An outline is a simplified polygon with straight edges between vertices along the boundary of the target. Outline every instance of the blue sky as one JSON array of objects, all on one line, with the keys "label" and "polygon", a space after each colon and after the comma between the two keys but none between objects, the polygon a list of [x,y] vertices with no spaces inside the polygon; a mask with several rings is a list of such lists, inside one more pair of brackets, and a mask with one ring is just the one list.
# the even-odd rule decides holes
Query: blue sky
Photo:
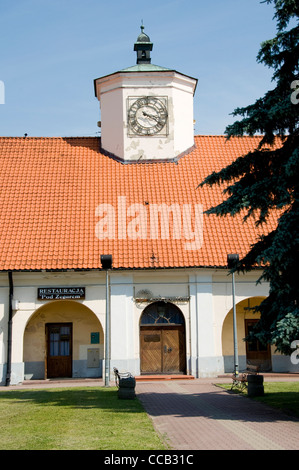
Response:
[{"label": "blue sky", "polygon": [[274,85],[271,81],[272,71],[255,61],[262,41],[274,37],[276,33],[273,6],[256,0],[152,0],[148,2],[127,0],[0,0],[0,81],[5,87],[5,103],[0,105],[0,136],[23,136],[25,132],[30,136],[98,136],[97,122],[100,118],[99,104],[94,95],[93,79],[136,64],[136,56],[133,46],[140,32],[141,19],[154,46],[152,53],[152,63],[173,69],[199,79],[194,101],[195,134],[223,134],[227,125],[235,120],[230,114],[235,108],[251,104]]}]

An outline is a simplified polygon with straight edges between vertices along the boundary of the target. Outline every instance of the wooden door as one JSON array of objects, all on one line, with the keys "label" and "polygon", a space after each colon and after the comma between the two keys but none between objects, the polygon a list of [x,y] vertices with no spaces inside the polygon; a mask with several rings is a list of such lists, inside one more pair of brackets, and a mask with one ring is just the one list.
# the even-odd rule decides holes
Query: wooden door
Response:
[{"label": "wooden door", "polygon": [[152,327],[145,328],[145,327],[141,329],[140,341],[141,359],[141,372],[146,373],[162,373],[162,358],[161,354],[162,342],[162,330]]},{"label": "wooden door", "polygon": [[[262,344],[258,339],[251,341],[246,343],[246,359],[248,365],[255,365],[259,366],[261,371],[271,370],[271,352],[269,344],[267,345]],[[254,327],[258,320],[245,320],[245,325],[246,337]]]},{"label": "wooden door", "polygon": [[163,373],[183,373],[185,369],[184,338],[183,330],[179,327],[177,327],[172,329],[166,328],[162,330],[163,334],[163,349],[162,353]]},{"label": "wooden door", "polygon": [[47,349],[47,362],[46,366],[47,372],[46,374],[47,378],[66,377],[72,377],[72,323],[56,323],[54,324],[47,324],[46,327]]},{"label": "wooden door", "polygon": [[141,373],[146,374],[168,374],[180,374],[185,373],[185,342],[184,327],[178,326],[158,326],[156,327],[141,327],[140,336]]}]

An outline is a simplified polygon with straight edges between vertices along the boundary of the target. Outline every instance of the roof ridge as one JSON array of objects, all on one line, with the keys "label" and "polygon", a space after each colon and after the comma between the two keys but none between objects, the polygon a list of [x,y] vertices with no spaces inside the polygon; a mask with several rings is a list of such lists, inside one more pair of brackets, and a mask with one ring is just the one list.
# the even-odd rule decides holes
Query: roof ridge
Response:
[{"label": "roof ridge", "polygon": [[[92,139],[99,139],[102,137],[98,136],[88,136],[84,135],[80,136],[81,135],[73,136],[28,136],[28,134],[25,138],[25,136],[0,136],[0,139],[21,139],[25,140],[30,139]],[[228,137],[224,134],[196,134],[195,133],[194,138],[219,138],[219,137],[227,139]],[[261,138],[264,136],[262,135],[255,135],[253,136],[245,135],[243,136],[231,136],[231,138],[242,138],[240,139],[249,138],[251,139],[256,138]]]},{"label": "roof ridge", "polygon": [[16,139],[27,140],[32,139],[30,140],[37,139],[50,139],[52,140],[56,139],[60,140],[67,139],[100,139],[100,136],[25,136],[0,136],[0,139]]}]

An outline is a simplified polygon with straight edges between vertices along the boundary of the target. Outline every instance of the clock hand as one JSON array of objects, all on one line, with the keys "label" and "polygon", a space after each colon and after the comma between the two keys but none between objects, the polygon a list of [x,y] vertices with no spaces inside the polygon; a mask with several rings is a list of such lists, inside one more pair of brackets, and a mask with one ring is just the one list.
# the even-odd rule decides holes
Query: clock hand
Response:
[{"label": "clock hand", "polygon": [[157,123],[159,120],[159,118],[153,115],[149,114],[144,111],[143,110],[143,115],[150,118],[151,119],[155,120]]}]

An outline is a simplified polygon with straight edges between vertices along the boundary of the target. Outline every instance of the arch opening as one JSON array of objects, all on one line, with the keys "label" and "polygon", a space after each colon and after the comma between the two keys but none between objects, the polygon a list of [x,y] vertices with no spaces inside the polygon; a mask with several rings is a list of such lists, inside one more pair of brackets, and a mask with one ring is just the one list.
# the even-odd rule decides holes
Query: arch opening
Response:
[{"label": "arch opening", "polygon": [[[264,345],[258,341],[246,342],[244,339],[254,327],[259,320],[260,314],[255,311],[255,307],[259,305],[264,299],[264,297],[251,297],[239,302],[236,306],[237,329],[239,364],[240,370],[245,370],[248,366],[253,365],[258,366],[261,371],[269,371],[272,369],[271,350],[270,345]],[[234,347],[233,336],[233,308],[227,314],[223,323],[222,330],[222,351],[224,359],[224,364],[225,372],[231,372],[234,370],[233,361],[233,351]]]},{"label": "arch opening", "polygon": [[145,308],[141,316],[140,323],[140,366],[141,374],[186,374],[186,356],[185,333],[185,322],[183,314],[177,306],[169,302],[160,301],[152,303]]},{"label": "arch opening", "polygon": [[97,316],[86,306],[78,302],[70,300],[61,300],[47,303],[35,311],[28,321],[24,331],[23,357],[25,370],[25,379],[40,379],[64,377],[102,377],[102,362],[104,355],[104,338],[103,329]]}]

